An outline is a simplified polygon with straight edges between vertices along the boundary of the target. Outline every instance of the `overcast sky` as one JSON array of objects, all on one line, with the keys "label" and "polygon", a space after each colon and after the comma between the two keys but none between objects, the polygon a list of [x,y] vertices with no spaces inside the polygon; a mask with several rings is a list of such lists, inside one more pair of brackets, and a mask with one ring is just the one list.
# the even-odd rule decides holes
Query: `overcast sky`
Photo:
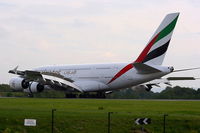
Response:
[{"label": "overcast sky", "polygon": [[[106,63],[113,62],[131,62],[135,60],[146,44],[166,14],[174,12],[181,12],[167,53],[163,65],[173,66],[177,69],[200,66],[200,0],[141,0],[137,1],[131,0],[48,0],[0,0],[0,59],[1,63],[0,76],[0,83],[7,83],[13,75],[6,73],[19,64],[19,69],[29,69],[40,66],[58,64]],[[183,86],[200,88],[200,81],[177,82],[173,85],[179,85]],[[173,74],[168,76],[193,76],[200,77],[200,70]]]}]

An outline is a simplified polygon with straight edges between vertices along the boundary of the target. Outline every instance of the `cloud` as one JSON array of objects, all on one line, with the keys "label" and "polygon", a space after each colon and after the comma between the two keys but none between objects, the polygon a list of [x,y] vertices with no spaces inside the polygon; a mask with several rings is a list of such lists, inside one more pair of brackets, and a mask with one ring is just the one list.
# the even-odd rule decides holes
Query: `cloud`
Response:
[{"label": "cloud", "polygon": [[105,52],[107,53],[103,53],[103,57],[106,58],[116,58],[117,56],[115,53],[111,52]]},{"label": "cloud", "polygon": [[83,0],[73,1],[75,0],[43,0],[39,1],[29,0],[7,0],[5,1],[0,1],[0,39],[1,53],[0,60],[3,62],[0,74],[5,76],[0,79],[0,82],[7,83],[10,77],[7,73],[8,68],[20,65],[22,69],[32,68],[47,64],[92,63],[117,62],[132,62],[139,54],[144,47],[155,30],[163,18],[167,13],[180,11],[181,13],[164,63],[168,65],[173,65],[177,67],[185,66],[188,67],[195,65],[196,66],[200,66],[200,62],[195,60],[199,57],[200,45],[197,43],[200,42],[199,34],[200,30],[199,26],[200,18],[197,14],[200,10],[200,3],[196,0],[191,1],[187,0],[176,1],[172,0],[162,1],[154,0],[148,1],[144,0],[136,1],[129,0],[125,1],[117,0],[105,0],[101,1]]}]

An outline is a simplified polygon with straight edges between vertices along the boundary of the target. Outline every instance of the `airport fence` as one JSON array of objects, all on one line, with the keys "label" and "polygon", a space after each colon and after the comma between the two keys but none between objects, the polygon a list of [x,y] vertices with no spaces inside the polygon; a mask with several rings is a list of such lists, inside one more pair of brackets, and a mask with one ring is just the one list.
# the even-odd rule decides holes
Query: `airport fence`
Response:
[{"label": "airport fence", "polygon": [[[52,133],[50,132],[57,133],[139,133],[143,131],[145,133],[200,133],[200,118],[199,114],[187,114],[187,112],[172,112],[165,113],[152,114],[148,112],[144,113],[124,112],[112,112],[104,111],[104,109],[100,107],[97,111],[77,110],[72,111],[64,110],[50,110],[32,111],[31,109],[23,110],[13,110],[11,109],[8,111],[1,109],[0,112],[0,131],[3,133],[35,133],[39,132],[44,133]],[[151,123],[149,124],[137,125],[135,122],[137,118],[151,118]],[[24,126],[24,119],[36,119],[36,126]],[[53,129],[52,126],[52,118],[53,120]]]}]

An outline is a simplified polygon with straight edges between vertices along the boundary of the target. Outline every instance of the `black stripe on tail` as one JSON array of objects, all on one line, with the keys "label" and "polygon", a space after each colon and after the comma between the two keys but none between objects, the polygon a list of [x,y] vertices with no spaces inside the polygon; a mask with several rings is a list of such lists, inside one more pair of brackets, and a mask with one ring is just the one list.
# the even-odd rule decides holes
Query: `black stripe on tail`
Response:
[{"label": "black stripe on tail", "polygon": [[158,48],[157,48],[149,53],[148,54],[144,59],[142,62],[143,63],[147,62],[148,61],[158,57],[162,55],[166,52],[170,42],[170,39],[169,41],[165,43],[165,44]]}]

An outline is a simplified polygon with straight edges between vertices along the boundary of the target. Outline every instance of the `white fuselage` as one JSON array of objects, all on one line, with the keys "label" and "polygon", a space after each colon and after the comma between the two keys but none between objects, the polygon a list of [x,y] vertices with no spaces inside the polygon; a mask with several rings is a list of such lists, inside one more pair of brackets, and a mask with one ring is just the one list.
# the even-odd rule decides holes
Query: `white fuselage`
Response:
[{"label": "white fuselage", "polygon": [[170,67],[157,66],[153,66],[156,68],[162,71],[158,73],[146,74],[139,74],[135,68],[134,67],[128,71],[124,73],[119,77],[113,81],[109,83],[109,82],[121,69],[125,67],[129,63],[112,63],[110,64],[95,64],[75,65],[69,65],[55,66],[51,66],[41,67],[34,69],[35,71],[53,73],[61,75],[65,77],[66,78],[73,80],[73,83],[81,88],[84,92],[99,91],[105,91],[124,88],[134,86],[150,81],[154,79],[159,78],[171,72],[169,68]]}]

